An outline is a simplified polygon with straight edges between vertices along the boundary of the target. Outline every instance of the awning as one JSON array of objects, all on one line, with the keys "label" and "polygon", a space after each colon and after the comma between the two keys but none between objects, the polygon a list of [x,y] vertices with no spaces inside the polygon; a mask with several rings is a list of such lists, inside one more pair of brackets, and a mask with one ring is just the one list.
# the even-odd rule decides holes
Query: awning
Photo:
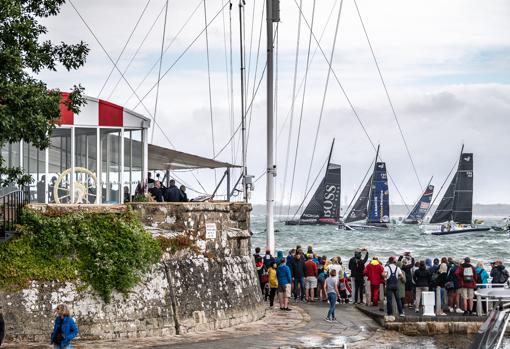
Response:
[{"label": "awning", "polygon": [[207,168],[211,169],[220,168],[227,168],[242,167],[240,166],[203,157],[182,152],[166,148],[151,144],[148,144],[148,164],[149,170],[165,170],[196,169]]}]

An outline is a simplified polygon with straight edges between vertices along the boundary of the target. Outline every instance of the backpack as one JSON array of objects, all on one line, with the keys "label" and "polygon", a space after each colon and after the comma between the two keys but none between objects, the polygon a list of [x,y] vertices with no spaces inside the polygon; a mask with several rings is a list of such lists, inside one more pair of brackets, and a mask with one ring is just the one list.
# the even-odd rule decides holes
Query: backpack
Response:
[{"label": "backpack", "polygon": [[474,281],[474,277],[473,268],[470,266],[466,266],[468,267],[463,267],[463,278],[464,282],[472,282]]},{"label": "backpack", "polygon": [[389,290],[397,290],[398,288],[398,281],[396,273],[397,273],[397,268],[396,266],[394,273],[392,270],[391,266],[388,266],[388,267],[390,271],[390,275],[386,283],[388,291]]}]

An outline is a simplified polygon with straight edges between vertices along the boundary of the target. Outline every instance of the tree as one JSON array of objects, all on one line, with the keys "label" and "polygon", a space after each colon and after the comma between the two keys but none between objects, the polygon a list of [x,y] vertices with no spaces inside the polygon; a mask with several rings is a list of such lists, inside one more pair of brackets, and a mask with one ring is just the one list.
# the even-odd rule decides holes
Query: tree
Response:
[{"label": "tree", "polygon": [[[84,64],[89,50],[84,42],[70,45],[63,42],[56,44],[44,39],[48,29],[39,23],[40,19],[57,15],[66,0],[0,0],[0,148],[9,143],[25,141],[42,150],[49,146],[51,133],[58,122],[60,114],[60,90],[49,90],[44,82],[32,76],[46,69],[56,71],[59,64],[68,70],[77,69]],[[0,153],[0,186],[6,186],[11,183],[26,184],[31,181],[31,177],[23,172],[22,168],[8,168]],[[65,103],[67,108],[77,113],[86,100],[82,97],[83,87],[74,85]]]}]

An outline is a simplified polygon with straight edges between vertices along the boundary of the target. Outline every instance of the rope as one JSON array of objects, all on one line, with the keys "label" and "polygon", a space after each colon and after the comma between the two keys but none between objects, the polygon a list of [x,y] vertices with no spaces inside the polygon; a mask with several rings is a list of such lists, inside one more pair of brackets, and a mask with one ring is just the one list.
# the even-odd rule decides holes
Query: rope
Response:
[{"label": "rope", "polygon": [[[292,99],[290,113],[290,122],[288,135],[286,157],[284,171],[282,193],[280,203],[280,207],[279,214],[281,215],[286,188],[286,181],[288,173],[288,167],[290,155],[290,149],[294,115],[294,109],[296,97],[297,67],[298,69],[299,55],[300,42],[301,24],[301,16],[298,16],[297,38],[295,55],[294,68],[293,82]],[[302,4],[302,0],[300,0],[300,7]],[[276,138],[278,139],[278,135]]]},{"label": "rope", "polygon": [[313,4],[311,25],[309,26],[310,32],[308,45],[306,66],[305,71],[305,78],[303,91],[301,105],[300,116],[299,120],[296,147],[294,159],[293,169],[290,192],[288,210],[287,215],[290,211],[290,207],[292,200],[293,189],[295,178],[295,174],[297,162],[301,132],[302,120],[303,115],[304,111],[304,104],[306,92],[307,81],[309,66],[310,52],[311,44],[313,33],[313,27],[315,16],[315,10],[316,0],[313,0]]},{"label": "rope", "polygon": [[[149,3],[150,5],[151,0],[148,0],[143,9],[129,36],[122,49],[115,62],[117,65],[124,52],[141,20],[148,7]],[[112,67],[97,96],[98,100],[109,80],[112,74],[116,67]]]},{"label": "rope", "polygon": [[382,84],[385,91],[386,96],[390,105],[392,112],[400,134],[404,144],[414,172],[420,187],[420,192],[423,187],[421,182],[414,162],[409,148],[399,121],[393,104],[388,91],[386,84],[382,75],[381,70],[376,57],[363,20],[356,0],[354,2],[360,21],[368,43],[375,64]]},{"label": "rope", "polygon": [[[375,151],[377,148],[372,140],[358,114],[353,104],[347,94],[336,73],[332,67],[325,53],[315,35],[312,30],[311,32],[314,39],[318,47],[321,52],[324,59],[328,65],[336,81],[351,109],[362,129],[364,133]],[[397,186],[388,170],[387,174],[390,180],[395,187],[396,190],[407,209],[409,213],[410,210]],[[311,29],[311,27],[303,13],[301,8],[298,7],[300,13],[308,27]],[[296,0],[294,0],[295,5],[299,6]],[[379,156],[381,159],[382,161],[382,156]]]},{"label": "rope", "polygon": [[329,162],[326,160],[321,167],[310,188],[309,188],[307,192],[305,192],[305,196],[303,200],[301,202],[299,206],[296,211],[292,217],[293,220],[302,207],[312,189],[320,175],[323,169],[326,165]]},{"label": "rope", "polygon": [[[211,83],[210,66],[209,43],[208,31],[207,14],[206,0],[203,0],[204,14],[205,35],[206,47],[207,66],[208,76],[208,91],[209,97],[210,119],[211,130],[212,146],[212,154],[215,158],[215,147],[214,126],[213,111],[212,100]],[[216,172],[215,174],[215,183],[216,181]]]},{"label": "rope", "polygon": [[427,212],[424,217],[426,216],[433,206],[435,202],[440,195],[444,187],[444,186],[447,182],[455,168],[457,168],[458,164],[458,160],[457,162],[456,160],[453,166],[446,177],[435,197],[431,203]]},{"label": "rope", "polygon": [[347,213],[348,213],[361,188],[364,187],[364,184],[367,177],[373,168],[374,161],[372,161],[363,178],[360,185],[358,186],[356,191],[350,202],[345,211]]},{"label": "rope", "polygon": [[[158,77],[158,81],[157,85],[155,102],[154,111],[154,118],[153,116],[154,121],[156,121],[157,115],[157,111],[159,95],[160,81],[163,58],[163,55],[164,45],[166,33],[166,26],[167,22],[168,6],[169,0],[166,0],[165,12],[163,28],[163,33],[161,45],[159,64]],[[154,133],[155,127],[152,128],[151,139],[151,143],[153,143]]]},{"label": "rope", "polygon": [[[132,63],[138,54],[141,48],[152,31],[160,17],[165,9],[165,5],[164,4],[158,15],[147,32],[129,61],[122,74],[126,74]],[[110,93],[107,98],[109,101],[116,90],[119,84],[122,80],[122,75],[117,81],[114,87]]]},{"label": "rope", "polygon": [[[318,137],[324,110],[325,103],[328,89],[331,70],[332,69],[328,69],[321,106],[318,123],[317,125],[314,142],[311,159],[306,182],[305,188],[305,192],[307,191],[309,180],[311,173],[312,168],[317,144]],[[341,14],[342,10],[343,0],[341,0],[338,13],[334,36],[330,58],[331,64],[333,61],[336,44],[338,31],[340,23]]]},{"label": "rope", "polygon": [[[148,109],[134,90],[132,86],[118,67],[110,55],[89,25],[71,0],[69,2],[86,27],[99,45],[103,51],[110,61],[110,62],[114,64],[115,69],[120,73],[122,78],[134,94],[140,101],[140,102],[146,111],[148,116],[152,119],[154,118]],[[175,148],[173,144],[161,127],[156,121],[155,123],[158,127],[163,133],[168,142]]]}]

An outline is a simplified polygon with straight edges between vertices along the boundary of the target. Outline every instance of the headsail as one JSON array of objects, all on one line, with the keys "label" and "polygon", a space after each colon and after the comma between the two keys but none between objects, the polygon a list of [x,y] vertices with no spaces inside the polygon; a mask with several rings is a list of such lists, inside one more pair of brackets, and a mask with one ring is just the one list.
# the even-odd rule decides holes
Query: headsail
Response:
[{"label": "headsail", "polygon": [[372,181],[372,177],[371,175],[353,207],[347,216],[344,220],[345,223],[348,223],[367,219],[367,211],[370,189]]},{"label": "headsail", "polygon": [[429,223],[440,223],[452,220],[457,223],[466,224],[472,224],[472,208],[473,186],[473,153],[461,153],[457,171],[444,196]]},{"label": "headsail", "polygon": [[434,186],[429,184],[422,195],[420,199],[416,204],[410,213],[403,222],[413,222],[422,221],[425,216],[429,210],[434,189]]},{"label": "headsail", "polygon": [[314,219],[323,222],[337,222],[340,214],[340,199],[341,193],[340,189],[341,175],[341,165],[330,163],[327,169],[326,174],[301,216],[300,220],[309,220]]},{"label": "headsail", "polygon": [[466,224],[472,224],[472,211],[473,189],[473,153],[462,153],[457,174],[457,181],[455,189],[455,194],[452,215],[452,220],[457,223]]},{"label": "headsail", "polygon": [[389,194],[387,177],[386,166],[385,162],[376,162],[373,175],[372,186],[370,193],[370,199],[368,209],[367,223],[389,223],[390,218],[389,205]]}]

